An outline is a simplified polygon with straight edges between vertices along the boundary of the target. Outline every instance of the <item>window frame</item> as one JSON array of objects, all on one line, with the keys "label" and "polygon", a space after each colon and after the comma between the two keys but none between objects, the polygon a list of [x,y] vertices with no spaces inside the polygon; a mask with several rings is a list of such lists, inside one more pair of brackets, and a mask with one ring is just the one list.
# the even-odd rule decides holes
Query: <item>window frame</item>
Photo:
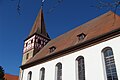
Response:
[{"label": "window frame", "polygon": [[[83,56],[78,56],[75,61],[76,68],[75,66],[76,70],[76,80],[80,80],[85,80],[85,66],[85,60]],[[79,69],[81,69],[79,66],[79,62],[77,62],[81,59],[83,59],[83,64],[82,65],[84,69],[83,68],[84,71],[82,71],[83,76],[84,75],[82,78],[82,79],[80,78],[79,74],[82,74],[80,73],[79,72]],[[81,61],[80,60],[80,62],[81,62]],[[83,78],[83,77],[84,77],[84,78]]]},{"label": "window frame", "polygon": [[30,59],[29,58],[29,53],[27,53],[26,56],[26,60]]},{"label": "window frame", "polygon": [[82,34],[77,35],[79,41],[84,40],[86,36],[86,34],[84,33],[80,33]]},{"label": "window frame", "polygon": [[56,48],[57,47],[53,46],[49,48],[50,53],[54,52],[56,49]]},{"label": "window frame", "polygon": [[[111,47],[104,47],[106,48],[102,49],[102,55],[103,65],[104,69],[103,67],[104,71],[105,77],[106,80],[110,80],[108,78],[108,75],[109,73],[107,73],[108,69],[107,67],[109,66],[111,68],[110,71],[111,77],[112,75],[112,80],[115,80],[113,79],[114,75],[113,77],[114,73],[112,72],[112,68],[115,68],[115,71],[116,75],[115,75],[117,79],[118,80],[118,78],[116,66],[114,57],[114,53]],[[107,54],[106,51],[109,50],[113,53],[112,54],[107,52]],[[113,63],[110,62],[112,59]],[[114,65],[114,67],[111,66]],[[104,54],[106,53],[107,55]],[[107,59],[108,59],[108,60],[107,61]]]},{"label": "window frame", "polygon": [[27,80],[32,80],[32,71],[29,71],[28,75],[27,76]]},{"label": "window frame", "polygon": [[[55,80],[63,80],[62,79],[62,64],[61,62],[60,62],[56,64],[55,69]],[[57,71],[61,71],[60,73]],[[59,70],[60,68],[61,70]],[[58,77],[58,75],[59,75],[59,76]],[[60,78],[61,78],[61,79],[60,79]]]},{"label": "window frame", "polygon": [[39,76],[39,80],[45,80],[45,68],[43,66],[40,70]]}]

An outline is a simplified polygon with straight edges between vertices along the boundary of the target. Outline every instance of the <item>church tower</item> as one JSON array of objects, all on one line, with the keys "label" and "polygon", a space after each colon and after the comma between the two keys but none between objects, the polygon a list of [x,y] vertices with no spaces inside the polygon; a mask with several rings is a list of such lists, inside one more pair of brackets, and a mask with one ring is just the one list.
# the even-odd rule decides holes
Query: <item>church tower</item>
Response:
[{"label": "church tower", "polygon": [[46,31],[46,27],[45,26],[43,13],[42,6],[35,21],[31,31],[27,38],[25,39],[24,44],[23,56],[22,65],[26,63],[30,58],[34,57],[37,53],[38,52],[50,41],[50,38],[47,32]]}]

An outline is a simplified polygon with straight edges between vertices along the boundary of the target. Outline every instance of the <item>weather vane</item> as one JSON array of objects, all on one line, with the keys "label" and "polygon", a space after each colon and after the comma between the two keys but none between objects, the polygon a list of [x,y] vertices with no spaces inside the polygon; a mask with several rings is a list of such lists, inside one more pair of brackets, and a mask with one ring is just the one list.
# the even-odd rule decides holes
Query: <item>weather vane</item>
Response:
[{"label": "weather vane", "polygon": [[41,0],[41,7],[43,7],[44,3],[45,0]]},{"label": "weather vane", "polygon": [[[59,7],[59,3],[60,4],[64,1],[62,0],[55,0],[57,1],[55,5],[52,6],[54,7],[52,7],[48,10],[48,14],[49,13],[53,11],[54,11],[54,10],[58,5]],[[21,5],[20,7],[21,0],[18,0],[17,9],[18,14],[21,15]],[[44,5],[45,0],[41,0],[41,7],[45,6]],[[13,1],[14,1],[15,0],[13,0]]]}]

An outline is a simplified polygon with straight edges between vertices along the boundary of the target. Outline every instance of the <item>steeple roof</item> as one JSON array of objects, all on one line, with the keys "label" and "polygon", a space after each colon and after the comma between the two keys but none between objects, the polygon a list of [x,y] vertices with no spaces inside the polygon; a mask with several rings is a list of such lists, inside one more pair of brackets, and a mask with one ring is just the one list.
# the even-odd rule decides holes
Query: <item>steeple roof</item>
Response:
[{"label": "steeple roof", "polygon": [[31,31],[28,37],[31,36],[36,33],[37,34],[41,35],[45,37],[49,38],[49,36],[46,30],[45,24],[44,21],[44,17],[42,7],[41,8],[38,14],[33,26]]}]

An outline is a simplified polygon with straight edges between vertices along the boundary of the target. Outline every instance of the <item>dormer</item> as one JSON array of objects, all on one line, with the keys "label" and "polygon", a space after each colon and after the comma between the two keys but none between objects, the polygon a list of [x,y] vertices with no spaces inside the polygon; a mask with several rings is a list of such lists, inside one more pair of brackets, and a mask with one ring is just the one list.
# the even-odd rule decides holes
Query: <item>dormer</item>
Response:
[{"label": "dormer", "polygon": [[50,53],[54,52],[56,48],[57,47],[53,46],[49,48]]},{"label": "dormer", "polygon": [[84,33],[79,34],[77,36],[79,41],[84,40],[84,39],[86,36],[86,34]]}]

